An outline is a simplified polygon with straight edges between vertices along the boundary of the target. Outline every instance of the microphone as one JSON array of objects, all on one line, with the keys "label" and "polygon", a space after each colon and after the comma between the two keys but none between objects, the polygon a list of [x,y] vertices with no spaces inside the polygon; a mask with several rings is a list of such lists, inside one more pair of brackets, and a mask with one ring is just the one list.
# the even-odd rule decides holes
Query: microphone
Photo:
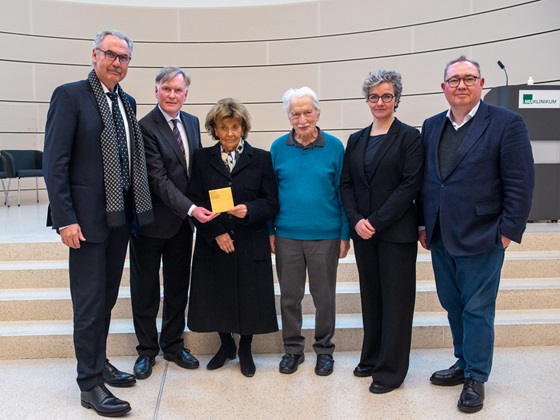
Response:
[{"label": "microphone", "polygon": [[508,77],[507,70],[505,68],[504,64],[499,60],[498,59],[497,63],[502,70],[504,70],[506,78],[506,86],[508,86]]}]

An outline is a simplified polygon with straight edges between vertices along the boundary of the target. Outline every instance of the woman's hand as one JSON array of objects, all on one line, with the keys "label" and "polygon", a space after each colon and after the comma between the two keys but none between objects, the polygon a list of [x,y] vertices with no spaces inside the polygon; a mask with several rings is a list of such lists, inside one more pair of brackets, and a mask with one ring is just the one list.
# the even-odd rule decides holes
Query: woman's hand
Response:
[{"label": "woman's hand", "polygon": [[363,239],[366,240],[370,239],[375,233],[376,231],[367,219],[362,219],[356,224],[355,229],[356,233]]},{"label": "woman's hand", "polygon": [[215,239],[217,243],[221,250],[228,254],[233,252],[235,251],[234,244],[232,239],[228,233],[224,233],[216,237]]},{"label": "woman's hand", "polygon": [[247,207],[245,204],[239,204],[232,209],[227,211],[227,213],[232,215],[238,218],[242,219],[246,216],[248,212]]}]

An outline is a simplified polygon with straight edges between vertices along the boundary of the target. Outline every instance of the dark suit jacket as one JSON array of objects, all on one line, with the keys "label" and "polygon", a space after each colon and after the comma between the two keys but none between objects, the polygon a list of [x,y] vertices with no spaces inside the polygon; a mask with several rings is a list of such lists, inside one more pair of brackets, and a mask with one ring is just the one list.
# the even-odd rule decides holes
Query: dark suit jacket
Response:
[{"label": "dark suit jacket", "polygon": [[[187,212],[194,203],[186,196],[190,173],[190,170],[173,134],[172,130],[158,106],[157,106],[140,120],[139,124],[143,133],[148,174],[155,219],[154,223],[140,229],[139,233],[144,236],[167,239],[175,235],[184,221],[188,216]],[[198,118],[190,114],[180,111],[180,117],[187,133],[189,149],[189,161],[192,165],[195,150],[201,147],[200,128]]]},{"label": "dark suit jacket", "polygon": [[[99,243],[105,240],[109,232],[106,220],[106,202],[100,137],[103,126],[101,115],[94,94],[88,81],[84,80],[59,86],[53,93],[48,113],[45,134],[43,165],[44,176],[49,196],[52,225],[55,229],[76,223],[80,225],[83,234],[88,242]],[[134,111],[136,111],[136,103],[133,98],[127,95]],[[134,155],[134,144],[132,140],[130,154]]]},{"label": "dark suit jacket", "polygon": [[451,172],[446,178],[442,178],[439,171],[438,148],[446,122],[446,111],[425,120],[422,131],[422,139],[425,151],[425,173],[421,198],[422,204],[421,224],[426,225],[427,241],[430,243],[438,214],[444,244],[451,254],[461,256],[484,253],[501,244],[501,234],[517,243],[521,241],[531,206],[534,183],[534,172],[532,152],[527,129],[521,116],[509,110],[487,104],[482,100],[465,137],[456,154]]},{"label": "dark suit jacket", "polygon": [[367,180],[364,170],[364,157],[371,129],[371,125],[351,135],[348,140],[341,180],[341,191],[345,209],[351,228],[351,235],[354,240],[361,240],[354,228],[359,219],[366,218],[376,230],[376,237],[393,242],[417,242],[417,222],[414,201],[421,186],[423,161],[424,157],[418,130],[395,119],[383,140],[375,157],[373,175]]}]

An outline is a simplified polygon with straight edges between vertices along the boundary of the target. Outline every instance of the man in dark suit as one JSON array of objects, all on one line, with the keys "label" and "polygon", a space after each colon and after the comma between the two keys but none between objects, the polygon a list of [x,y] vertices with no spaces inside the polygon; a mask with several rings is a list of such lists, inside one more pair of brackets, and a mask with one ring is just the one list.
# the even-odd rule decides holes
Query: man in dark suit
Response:
[{"label": "man in dark suit", "polygon": [[484,398],[484,383],[488,380],[493,357],[495,305],[505,250],[511,241],[521,242],[531,205],[534,182],[533,158],[527,129],[522,117],[506,109],[486,104],[481,98],[484,83],[478,63],[462,56],[446,65],[442,87],[451,109],[425,120],[422,131],[422,138],[425,151],[425,171],[421,197],[423,214],[420,221],[426,228],[420,231],[420,244],[431,252],[438,296],[442,305],[447,312],[453,338],[454,352],[457,361],[451,368],[435,372],[430,379],[433,384],[443,386],[464,385],[457,407],[466,413],[482,410]]},{"label": "man in dark suit", "polygon": [[[198,118],[181,110],[186,99],[190,82],[190,76],[178,67],[164,67],[157,75],[155,81],[155,95],[159,104],[139,122],[144,138],[149,180],[155,215],[155,223],[141,230],[131,240],[131,293],[134,325],[138,343],[137,350],[139,355],[134,366],[134,373],[139,380],[149,377],[161,346],[165,359],[174,362],[182,368],[193,369],[199,367],[199,362],[184,346],[185,311],[189,286],[193,228],[189,216],[195,217],[202,223],[212,219],[215,215],[203,207],[197,207],[186,195],[192,159],[195,149],[202,147]],[[164,288],[162,326],[158,345],[158,335],[156,319],[160,304],[160,289],[159,272],[163,260],[163,284]]]},{"label": "man in dark suit", "polygon": [[119,371],[106,360],[106,345],[112,309],[117,299],[131,228],[151,223],[153,214],[148,185],[142,135],[135,117],[136,104],[133,98],[123,92],[118,83],[126,76],[134,43],[123,33],[111,29],[96,34],[92,56],[93,69],[86,80],[58,86],[53,93],[46,121],[43,169],[50,202],[50,216],[53,228],[59,231],[62,242],[69,247],[69,265],[70,287],[74,313],[74,341],[82,406],[93,409],[102,416],[122,416],[131,410],[129,403],[115,397],[103,384],[121,387],[132,386],[136,381],[134,376]]}]

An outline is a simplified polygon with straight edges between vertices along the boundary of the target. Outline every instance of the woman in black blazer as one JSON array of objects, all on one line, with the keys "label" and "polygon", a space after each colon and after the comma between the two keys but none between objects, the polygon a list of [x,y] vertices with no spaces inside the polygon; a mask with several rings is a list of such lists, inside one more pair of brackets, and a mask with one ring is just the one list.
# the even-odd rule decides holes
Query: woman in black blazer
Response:
[{"label": "woman in black blazer", "polygon": [[369,74],[362,84],[362,91],[373,117],[373,124],[349,136],[341,179],[341,190],[345,209],[350,225],[359,275],[364,331],[364,336],[360,361],[353,374],[360,377],[373,376],[370,391],[378,394],[392,391],[401,385],[408,370],[415,296],[416,264],[418,230],[414,201],[421,186],[423,163],[423,151],[418,130],[401,122],[394,117],[402,92],[401,75],[394,71],[380,70]]},{"label": "woman in black blazer", "polygon": [[196,150],[193,158],[191,183],[188,195],[196,205],[212,208],[208,191],[231,187],[233,199],[235,206],[207,223],[201,223],[193,219],[197,229],[193,260],[188,322],[189,330],[200,332],[219,332],[221,343],[220,349],[207,365],[209,371],[222,367],[227,359],[235,359],[237,349],[232,333],[240,334],[239,353],[241,372],[248,377],[254,376],[255,368],[251,353],[252,335],[278,331],[275,303],[270,245],[266,221],[274,217],[278,210],[277,188],[269,151],[254,148],[245,140],[250,130],[250,117],[245,107],[236,99],[226,98],[219,101],[208,113],[205,125],[207,130],[219,143],[212,147]]}]

